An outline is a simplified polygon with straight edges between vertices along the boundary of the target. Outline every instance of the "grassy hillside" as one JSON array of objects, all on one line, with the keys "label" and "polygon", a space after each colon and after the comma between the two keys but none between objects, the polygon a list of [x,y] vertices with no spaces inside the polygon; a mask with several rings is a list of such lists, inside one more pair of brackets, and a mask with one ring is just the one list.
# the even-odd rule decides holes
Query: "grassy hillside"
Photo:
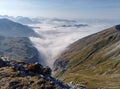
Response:
[{"label": "grassy hillside", "polygon": [[118,25],[113,27],[97,33],[86,37],[77,41],[69,46],[57,59],[54,64],[55,76],[60,79],[66,82],[74,81],[76,83],[84,83],[91,89],[98,88],[102,87],[106,89],[120,89],[120,25]]}]

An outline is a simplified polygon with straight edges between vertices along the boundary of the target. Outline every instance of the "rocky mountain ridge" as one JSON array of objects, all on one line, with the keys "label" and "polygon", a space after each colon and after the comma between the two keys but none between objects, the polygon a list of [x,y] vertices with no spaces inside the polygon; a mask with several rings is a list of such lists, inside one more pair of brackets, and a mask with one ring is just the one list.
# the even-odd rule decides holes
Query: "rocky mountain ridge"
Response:
[{"label": "rocky mountain ridge", "polygon": [[4,57],[0,58],[0,89],[29,89],[27,88],[32,89],[86,89],[86,86],[84,85],[80,85],[76,87],[73,83],[67,84],[66,84],[61,81],[56,79],[51,76],[52,70],[47,66],[45,67],[41,65],[41,64],[37,62],[33,64],[31,64],[23,62],[19,62],[15,61],[13,62],[8,60],[4,60]]},{"label": "rocky mountain ridge", "polygon": [[9,57],[10,60],[14,60],[27,62],[30,63],[34,63],[39,61],[39,53],[36,48],[35,48],[27,37],[8,37],[0,36],[0,56],[5,56]]},{"label": "rocky mountain ridge", "polygon": [[25,25],[23,25],[19,23],[17,23],[5,18],[1,18],[0,21],[0,56],[5,56],[9,57],[10,60],[25,61],[23,62],[33,63],[38,62],[40,58],[39,57],[40,55],[38,51],[33,45],[29,39],[29,37],[33,36],[37,37],[37,35],[32,29],[32,28]]}]

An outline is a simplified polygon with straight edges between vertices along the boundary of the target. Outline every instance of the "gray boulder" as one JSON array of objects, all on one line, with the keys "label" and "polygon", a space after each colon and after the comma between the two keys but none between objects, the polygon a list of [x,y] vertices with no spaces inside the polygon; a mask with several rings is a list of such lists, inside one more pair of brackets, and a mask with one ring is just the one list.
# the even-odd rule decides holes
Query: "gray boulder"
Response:
[{"label": "gray boulder", "polygon": [[0,67],[2,67],[6,65],[6,64],[1,58],[0,60]]}]

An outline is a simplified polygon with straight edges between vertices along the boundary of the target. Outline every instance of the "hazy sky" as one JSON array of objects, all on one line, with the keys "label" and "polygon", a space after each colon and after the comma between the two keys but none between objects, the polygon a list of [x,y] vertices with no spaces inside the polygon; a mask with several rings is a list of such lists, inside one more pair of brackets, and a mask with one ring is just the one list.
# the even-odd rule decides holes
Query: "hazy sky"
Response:
[{"label": "hazy sky", "polygon": [[4,15],[19,16],[23,16],[34,17],[38,16],[51,17],[70,18],[114,18],[118,19],[120,16],[120,0],[0,0],[0,15]]}]

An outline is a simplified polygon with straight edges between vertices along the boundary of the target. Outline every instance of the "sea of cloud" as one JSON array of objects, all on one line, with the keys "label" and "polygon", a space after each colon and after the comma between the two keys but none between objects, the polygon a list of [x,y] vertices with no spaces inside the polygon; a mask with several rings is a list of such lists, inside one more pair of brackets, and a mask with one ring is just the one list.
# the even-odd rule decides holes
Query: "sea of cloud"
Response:
[{"label": "sea of cloud", "polygon": [[40,53],[40,59],[39,61],[44,65],[48,65],[52,67],[53,64],[55,60],[61,52],[65,50],[67,46],[68,46],[72,43],[84,37],[89,35],[100,31],[110,27],[119,23],[119,19],[73,19],[49,18],[39,17],[35,18],[31,18],[20,16],[16,17],[10,16],[6,16],[8,15],[2,16],[0,14],[0,18],[7,18],[16,22],[23,24],[28,25],[33,28],[33,30],[40,36],[36,37],[29,37],[34,46],[37,48]]},{"label": "sea of cloud", "polygon": [[40,60],[40,62],[51,67],[52,67],[53,64],[58,55],[69,45],[74,42],[77,41],[77,40],[89,35],[100,31],[111,26],[108,26],[111,24],[104,23],[94,22],[75,20],[68,20],[52,19],[46,19],[41,22],[42,23],[31,24],[28,26],[32,26],[34,31],[40,36],[38,37],[30,37],[30,39],[35,47],[37,48],[41,55],[42,60]]}]

